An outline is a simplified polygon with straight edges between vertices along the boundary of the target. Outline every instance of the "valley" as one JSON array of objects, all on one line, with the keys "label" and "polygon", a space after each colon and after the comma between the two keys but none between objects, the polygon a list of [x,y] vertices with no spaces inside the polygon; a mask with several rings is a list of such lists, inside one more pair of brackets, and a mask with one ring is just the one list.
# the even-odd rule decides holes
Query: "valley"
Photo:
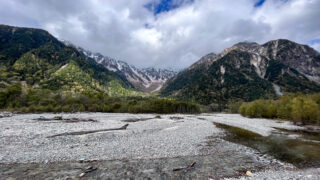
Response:
[{"label": "valley", "polygon": [[138,68],[126,62],[84,49],[67,41],[60,41],[46,30],[0,25],[0,177],[6,179],[117,179],[121,178],[180,179],[246,179],[254,175],[254,179],[290,179],[298,177],[302,179],[320,179],[319,133],[320,117],[320,54],[313,48],[284,39],[279,39],[260,44],[252,42],[240,42],[218,53],[209,53],[190,66],[180,71],[153,67],[147,68]]},{"label": "valley", "polygon": [[0,32],[0,38],[2,42],[0,49],[0,88],[3,89],[13,84],[23,84],[24,89],[47,89],[52,91],[69,92],[76,94],[87,92],[101,93],[111,97],[153,96],[154,94],[159,97],[176,99],[204,105],[210,105],[219,106],[220,111],[225,109],[231,101],[251,101],[264,98],[271,99],[290,93],[316,93],[320,91],[320,54],[309,46],[300,44],[284,39],[273,40],[260,45],[253,42],[240,42],[218,54],[212,53],[206,55],[189,67],[179,72],[170,69],[144,68],[137,68],[129,64],[98,53],[91,52],[64,40],[60,41],[46,31],[39,29],[23,28],[1,25]]},{"label": "valley", "polygon": [[153,179],[168,180],[320,180],[320,0],[82,0],[78,1],[72,0],[0,0],[0,180],[106,180]]},{"label": "valley", "polygon": [[168,80],[177,74],[177,71],[170,69],[143,68],[138,68],[123,61],[117,60],[110,57],[104,56],[99,53],[94,53],[90,51],[84,49],[80,47],[78,47],[67,41],[62,41],[65,45],[76,48],[80,52],[84,54],[87,58],[91,58],[95,60],[99,64],[103,65],[105,67],[109,70],[116,73],[125,78],[135,87],[140,90],[144,92],[151,93],[160,91],[160,90],[166,82]]}]

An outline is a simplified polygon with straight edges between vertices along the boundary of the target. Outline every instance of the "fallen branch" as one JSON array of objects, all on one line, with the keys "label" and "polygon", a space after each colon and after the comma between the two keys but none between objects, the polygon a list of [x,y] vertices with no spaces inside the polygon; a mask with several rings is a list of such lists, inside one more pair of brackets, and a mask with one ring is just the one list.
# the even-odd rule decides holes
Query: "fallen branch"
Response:
[{"label": "fallen branch", "polygon": [[193,162],[193,163],[184,168],[176,168],[172,170],[175,171],[180,171],[185,170],[185,172],[188,172],[189,171],[195,166],[196,162]]},{"label": "fallen branch", "polygon": [[97,120],[91,119],[87,119],[71,118],[62,118],[61,116],[57,116],[52,118],[46,118],[42,116],[40,116],[40,117],[33,120],[40,121],[61,121],[67,123],[85,122],[98,122]]},{"label": "fallen branch", "polygon": [[92,166],[90,166],[83,171],[85,172],[82,172],[79,176],[79,177],[83,177],[88,173],[92,172],[98,169],[99,168],[95,168]]},{"label": "fallen branch", "polygon": [[145,121],[153,119],[154,118],[141,118],[137,119],[132,119],[122,120],[122,122],[134,122]]},{"label": "fallen branch", "polygon": [[8,113],[2,113],[4,114],[0,114],[0,118],[12,117],[12,114]]},{"label": "fallen branch", "polygon": [[185,119],[183,117],[173,116],[169,118],[172,120],[176,120]]},{"label": "fallen branch", "polygon": [[99,132],[110,131],[122,130],[126,130],[129,124],[125,124],[125,125],[119,128],[105,129],[96,130],[86,131],[81,131],[71,132],[63,133],[51,136],[46,137],[48,138],[51,138],[59,136],[77,135],[81,135],[93,133]]}]

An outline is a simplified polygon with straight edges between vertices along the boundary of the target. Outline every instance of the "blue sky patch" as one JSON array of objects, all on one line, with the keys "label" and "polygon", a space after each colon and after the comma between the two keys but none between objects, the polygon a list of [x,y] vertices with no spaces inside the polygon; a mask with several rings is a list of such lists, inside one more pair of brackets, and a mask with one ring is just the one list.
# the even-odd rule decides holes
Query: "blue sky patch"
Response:
[{"label": "blue sky patch", "polygon": [[156,1],[146,4],[145,7],[146,8],[150,11],[152,11],[154,14],[155,15],[159,14],[163,12],[167,12],[174,9],[178,8],[183,5],[186,4],[194,2],[194,0],[159,0],[161,1]]},{"label": "blue sky patch", "polygon": [[267,0],[259,0],[255,3],[254,7],[258,7],[262,6],[265,2]]},{"label": "blue sky patch", "polygon": [[310,41],[309,42],[310,45],[318,44],[319,43],[320,45],[320,38],[318,39],[314,39]]}]

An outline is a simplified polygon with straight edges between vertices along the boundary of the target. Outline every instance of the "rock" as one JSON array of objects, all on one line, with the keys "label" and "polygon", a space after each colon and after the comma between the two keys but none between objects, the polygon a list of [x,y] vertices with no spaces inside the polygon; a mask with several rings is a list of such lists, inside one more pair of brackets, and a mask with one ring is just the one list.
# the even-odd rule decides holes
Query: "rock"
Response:
[{"label": "rock", "polygon": [[90,166],[86,167],[86,172],[92,170],[93,168],[93,166]]},{"label": "rock", "polygon": [[249,171],[247,171],[246,174],[247,176],[251,177],[255,176]]},{"label": "rock", "polygon": [[86,174],[87,173],[82,173],[78,176],[80,177],[84,177]]},{"label": "rock", "polygon": [[80,158],[79,161],[81,163],[83,163],[85,160],[85,158]]},{"label": "rock", "polygon": [[85,173],[87,173],[97,170],[97,168],[92,167],[94,166],[90,166],[86,168]]},{"label": "rock", "polygon": [[57,120],[62,120],[63,119],[62,116],[56,116],[52,119]]}]

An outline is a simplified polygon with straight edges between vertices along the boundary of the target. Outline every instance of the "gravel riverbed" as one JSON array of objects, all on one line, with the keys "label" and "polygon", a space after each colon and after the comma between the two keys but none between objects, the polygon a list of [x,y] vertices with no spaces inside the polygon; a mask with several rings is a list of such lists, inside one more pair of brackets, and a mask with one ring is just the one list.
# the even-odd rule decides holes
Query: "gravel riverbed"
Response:
[{"label": "gravel riverbed", "polygon": [[[289,164],[281,162],[265,154],[260,153],[248,147],[223,140],[224,131],[216,127],[213,122],[222,123],[247,129],[266,136],[276,129],[272,127],[278,127],[290,129],[302,128],[287,122],[281,123],[274,121],[262,119],[250,119],[237,115],[225,114],[175,115],[162,115],[159,119],[156,114],[128,114],[94,113],[52,114],[48,114],[14,114],[0,118],[0,179],[14,178],[21,179],[64,179],[69,178],[73,179],[79,177],[87,166],[93,166],[97,168],[94,172],[85,173],[83,178],[94,179],[113,179],[133,177],[137,179],[149,178],[156,179],[194,178],[198,179],[223,178],[244,178],[244,172],[249,170],[258,175],[255,179],[265,179],[269,173],[262,174],[268,172],[280,173],[285,172],[298,172],[297,178],[320,179],[319,169],[300,170]],[[95,121],[64,121],[60,119],[53,120],[55,116],[60,116],[64,119],[90,119]],[[90,133],[74,135],[70,134],[52,137],[56,135],[70,132],[90,132]],[[128,123],[127,129],[107,131],[101,130],[119,128]],[[185,168],[175,172],[174,168]],[[49,120],[36,120],[41,117]],[[194,166],[187,168],[193,162]]]}]

